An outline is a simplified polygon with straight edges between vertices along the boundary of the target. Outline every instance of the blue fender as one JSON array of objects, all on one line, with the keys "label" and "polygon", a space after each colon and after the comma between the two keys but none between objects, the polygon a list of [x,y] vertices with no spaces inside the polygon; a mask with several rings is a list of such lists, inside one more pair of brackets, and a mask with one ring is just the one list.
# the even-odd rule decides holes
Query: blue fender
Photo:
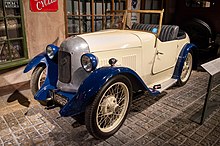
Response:
[{"label": "blue fender", "polygon": [[177,79],[179,79],[181,75],[184,63],[188,54],[193,48],[197,48],[194,44],[190,43],[186,43],[188,44],[185,44],[180,53],[176,64],[174,72],[172,78]]},{"label": "blue fender", "polygon": [[51,89],[55,89],[58,78],[58,66],[57,62],[55,62],[49,58],[45,52],[43,52],[33,58],[28,64],[24,70],[24,74],[25,73],[36,67],[38,65],[42,63],[44,63],[46,65],[47,73],[46,78],[44,83],[39,90],[34,96],[35,99],[38,100],[46,100],[49,94],[49,90]]},{"label": "blue fender", "polygon": [[26,73],[32,69],[33,68],[37,66],[38,64],[43,63],[47,66],[48,66],[47,59],[46,60],[47,56],[45,52],[43,52],[41,53],[36,56],[28,63],[23,72]]},{"label": "blue fender", "polygon": [[100,68],[91,73],[83,82],[79,88],[77,94],[73,94],[66,98],[70,99],[68,103],[61,109],[60,114],[63,116],[68,116],[77,114],[81,112],[85,111],[86,106],[93,100],[98,92],[103,86],[105,84],[113,77],[120,74],[125,75],[125,76],[130,75],[132,76],[142,85],[143,89],[144,89],[155,95],[159,94],[159,92],[153,92],[147,87],[143,81],[136,72],[131,69],[124,67],[104,67]]}]

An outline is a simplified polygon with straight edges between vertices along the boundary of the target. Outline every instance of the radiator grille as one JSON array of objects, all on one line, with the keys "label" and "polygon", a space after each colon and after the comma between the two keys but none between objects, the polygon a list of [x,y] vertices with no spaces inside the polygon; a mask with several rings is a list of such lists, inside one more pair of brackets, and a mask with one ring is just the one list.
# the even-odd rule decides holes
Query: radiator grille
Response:
[{"label": "radiator grille", "polygon": [[59,51],[58,56],[58,77],[59,81],[60,81],[64,83],[69,83],[71,80],[71,57],[70,53],[68,53],[63,51]]}]

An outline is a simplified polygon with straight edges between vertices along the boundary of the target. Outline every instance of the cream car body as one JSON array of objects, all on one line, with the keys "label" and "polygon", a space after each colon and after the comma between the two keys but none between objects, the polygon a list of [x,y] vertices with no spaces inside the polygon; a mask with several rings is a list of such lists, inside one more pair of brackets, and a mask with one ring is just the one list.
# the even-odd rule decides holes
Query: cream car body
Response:
[{"label": "cream car body", "polygon": [[130,68],[136,72],[146,84],[148,87],[152,87],[156,84],[160,84],[165,81],[169,80],[172,77],[177,60],[180,53],[185,44],[190,42],[187,34],[184,39],[162,42],[156,37],[156,35],[150,32],[137,31],[127,30],[120,30],[114,29],[116,30],[106,30],[98,32],[85,34],[78,37],[82,37],[88,43],[91,53],[98,57],[99,61],[98,67],[107,66],[110,64],[108,62],[110,58],[115,58],[118,60],[115,66],[121,66]]}]

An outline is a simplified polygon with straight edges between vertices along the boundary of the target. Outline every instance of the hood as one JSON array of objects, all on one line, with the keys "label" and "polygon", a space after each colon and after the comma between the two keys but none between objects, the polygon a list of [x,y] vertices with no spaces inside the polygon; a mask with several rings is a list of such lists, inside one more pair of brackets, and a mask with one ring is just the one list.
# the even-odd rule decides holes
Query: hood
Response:
[{"label": "hood", "polygon": [[121,49],[125,49],[137,47],[141,47],[141,41],[137,35],[134,34],[136,33],[131,33],[134,31],[126,30],[106,30],[102,31],[91,33],[81,35],[77,35],[82,38],[87,42],[89,46],[90,52],[97,52],[111,50]]}]

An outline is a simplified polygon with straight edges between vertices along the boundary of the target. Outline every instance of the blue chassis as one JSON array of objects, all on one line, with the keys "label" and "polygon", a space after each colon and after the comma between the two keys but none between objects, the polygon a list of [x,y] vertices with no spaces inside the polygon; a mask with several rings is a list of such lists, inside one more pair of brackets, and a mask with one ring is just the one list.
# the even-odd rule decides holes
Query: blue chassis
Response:
[{"label": "blue chassis", "polygon": [[[122,67],[102,67],[92,72],[83,82],[79,88],[77,92],[72,93],[68,92],[64,92],[56,89],[56,85],[58,78],[58,65],[50,59],[47,57],[46,53],[42,53],[32,59],[26,67],[24,71],[24,72],[28,72],[29,71],[33,68],[43,63],[47,66],[47,74],[46,79],[44,83],[41,87],[39,91],[35,94],[34,98],[37,100],[46,100],[50,95],[49,96],[49,91],[54,89],[55,94],[59,94],[67,99],[67,104],[61,108],[60,112],[61,116],[73,116],[85,111],[86,106],[92,101],[97,93],[108,80],[113,77],[119,74],[132,75],[141,85],[144,89],[153,95],[157,95],[161,93],[156,90],[148,88],[139,76],[132,70],[128,68]],[[182,71],[183,65],[189,51],[193,48],[195,48],[195,45],[191,44],[186,44],[182,49],[181,53],[179,55],[172,78],[177,79],[179,79]],[[91,87],[91,83],[97,83],[92,85]]]}]

